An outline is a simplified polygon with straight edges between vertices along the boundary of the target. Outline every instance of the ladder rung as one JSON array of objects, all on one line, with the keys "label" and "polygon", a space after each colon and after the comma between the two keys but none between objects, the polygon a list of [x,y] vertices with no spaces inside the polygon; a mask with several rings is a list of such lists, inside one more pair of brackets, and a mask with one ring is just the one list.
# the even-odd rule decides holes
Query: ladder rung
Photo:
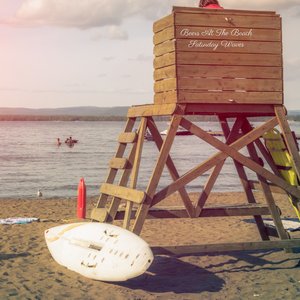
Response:
[{"label": "ladder rung", "polygon": [[130,167],[129,161],[125,158],[112,158],[109,163],[109,167],[115,169],[129,169]]},{"label": "ladder rung", "polygon": [[94,208],[91,213],[91,219],[94,220],[101,222],[105,222],[105,221],[107,217],[108,212],[107,212],[106,208]]},{"label": "ladder rung", "polygon": [[137,141],[137,137],[138,137],[137,133],[133,132],[123,132],[125,133],[121,133],[118,138],[118,142],[121,143],[133,143]]},{"label": "ladder rung", "polygon": [[145,192],[125,187],[121,186],[114,185],[106,183],[105,183],[101,185],[100,191],[101,193],[115,197],[122,199],[131,201],[138,204],[142,203],[144,200],[146,195]]}]

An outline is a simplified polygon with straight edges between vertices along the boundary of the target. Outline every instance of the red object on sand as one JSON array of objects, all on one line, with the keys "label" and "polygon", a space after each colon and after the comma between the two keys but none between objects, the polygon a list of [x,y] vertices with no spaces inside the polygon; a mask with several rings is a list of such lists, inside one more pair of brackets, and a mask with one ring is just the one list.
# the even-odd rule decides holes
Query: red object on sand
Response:
[{"label": "red object on sand", "polygon": [[77,217],[83,219],[85,219],[86,215],[86,188],[85,183],[83,178],[81,178],[79,183],[78,186],[78,192],[77,209]]}]

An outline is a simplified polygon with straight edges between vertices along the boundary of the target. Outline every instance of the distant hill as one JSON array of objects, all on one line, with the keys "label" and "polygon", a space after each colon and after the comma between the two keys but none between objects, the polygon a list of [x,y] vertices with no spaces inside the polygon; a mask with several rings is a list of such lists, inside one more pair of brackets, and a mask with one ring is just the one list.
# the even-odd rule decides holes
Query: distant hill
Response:
[{"label": "distant hill", "polygon": [[0,115],[8,115],[13,116],[17,115],[28,116],[96,116],[94,117],[103,116],[126,116],[129,106],[119,107],[106,107],[84,106],[80,107],[53,108],[34,109],[28,108],[14,108],[0,107]]},{"label": "distant hill", "polygon": [[300,110],[289,110],[288,112],[288,116],[299,116],[300,114]]}]

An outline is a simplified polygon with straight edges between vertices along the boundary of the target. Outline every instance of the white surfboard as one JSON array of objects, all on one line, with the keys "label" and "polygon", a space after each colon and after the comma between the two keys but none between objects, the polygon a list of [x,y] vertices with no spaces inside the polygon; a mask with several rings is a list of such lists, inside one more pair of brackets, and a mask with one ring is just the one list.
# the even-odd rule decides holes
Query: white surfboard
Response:
[{"label": "white surfboard", "polygon": [[153,261],[153,254],[149,246],[143,239],[131,232],[120,227],[104,223],[72,223],[51,228],[45,231],[45,239],[50,252],[56,262],[88,278],[105,281],[124,281],[142,274],[146,271]]}]

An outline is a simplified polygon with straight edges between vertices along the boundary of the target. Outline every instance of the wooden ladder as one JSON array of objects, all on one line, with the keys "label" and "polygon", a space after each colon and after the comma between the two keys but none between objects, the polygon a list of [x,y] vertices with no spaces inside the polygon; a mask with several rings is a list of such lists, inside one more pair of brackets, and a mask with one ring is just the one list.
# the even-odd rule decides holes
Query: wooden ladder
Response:
[{"label": "wooden ladder", "polygon": [[[144,139],[147,126],[147,118],[142,118],[137,132],[132,131],[137,118],[128,118],[124,131],[124,132],[119,135],[118,140],[119,145],[118,146],[115,157],[110,160],[109,165],[109,172],[105,182],[100,189],[100,195],[96,207],[92,212],[91,218],[99,220],[101,222],[112,222],[114,219],[122,200],[126,200],[126,207],[123,225],[124,228],[128,229],[132,212],[133,204],[141,204],[144,200],[146,196],[145,192],[143,191],[136,190],[136,187]],[[123,157],[128,144],[133,144],[130,152],[128,158]],[[114,184],[118,171],[123,171],[118,184]],[[112,198],[108,208],[107,208],[109,196]],[[127,187],[129,179],[130,179],[129,187]]]}]

